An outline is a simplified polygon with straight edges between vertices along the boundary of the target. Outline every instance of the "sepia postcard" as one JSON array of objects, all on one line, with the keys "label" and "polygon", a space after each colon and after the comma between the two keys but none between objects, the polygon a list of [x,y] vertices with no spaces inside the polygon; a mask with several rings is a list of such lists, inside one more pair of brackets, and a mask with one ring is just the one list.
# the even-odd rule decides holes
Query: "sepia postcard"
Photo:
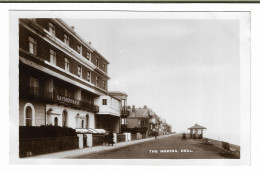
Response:
[{"label": "sepia postcard", "polygon": [[232,165],[244,165],[250,163],[250,26],[250,11],[176,11],[169,8],[146,8],[132,8],[126,9],[103,10],[91,9],[87,10],[10,10],[10,66],[10,83],[10,106],[15,107],[10,110],[10,122],[13,128],[10,132],[10,159],[12,164],[50,164],[73,164],[156,165],[202,165],[209,164]]}]

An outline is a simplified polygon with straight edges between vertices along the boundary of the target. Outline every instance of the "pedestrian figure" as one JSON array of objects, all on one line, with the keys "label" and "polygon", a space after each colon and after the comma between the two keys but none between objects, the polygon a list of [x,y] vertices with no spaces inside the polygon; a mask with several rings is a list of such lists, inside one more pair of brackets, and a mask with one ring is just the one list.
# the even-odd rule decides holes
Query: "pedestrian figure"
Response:
[{"label": "pedestrian figure", "polygon": [[156,131],[154,133],[155,139],[157,139],[157,135],[158,135]]},{"label": "pedestrian figure", "polygon": [[108,140],[109,135],[107,133],[104,137],[103,145],[108,145],[108,142],[109,138]]},{"label": "pedestrian figure", "polygon": [[114,142],[113,138],[114,136],[112,131],[110,131],[107,137],[108,141],[108,144],[112,144],[113,147]]},{"label": "pedestrian figure", "polygon": [[182,137],[182,141],[185,140],[186,142],[186,133],[183,133]]}]

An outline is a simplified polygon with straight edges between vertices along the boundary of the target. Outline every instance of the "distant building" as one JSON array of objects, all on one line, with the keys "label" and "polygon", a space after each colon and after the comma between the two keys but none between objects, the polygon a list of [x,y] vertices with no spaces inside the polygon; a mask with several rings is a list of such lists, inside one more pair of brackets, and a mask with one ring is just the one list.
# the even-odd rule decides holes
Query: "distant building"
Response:
[{"label": "distant building", "polygon": [[129,112],[130,110],[130,114],[127,118],[127,127],[128,131],[132,131],[130,130],[136,128],[143,129],[147,129],[146,131],[148,136],[152,136],[156,133],[155,132],[159,134],[159,135],[171,133],[171,126],[168,125],[170,124],[167,124],[165,119],[161,119],[152,109],[147,107],[146,105],[142,108],[135,108],[134,104],[131,109],[130,105],[128,108]]},{"label": "distant building", "polygon": [[127,128],[145,128],[145,126],[148,130],[149,124],[149,109],[145,107],[143,108],[135,108],[134,104],[130,110],[129,108],[130,112],[130,115],[131,116],[127,117]]}]

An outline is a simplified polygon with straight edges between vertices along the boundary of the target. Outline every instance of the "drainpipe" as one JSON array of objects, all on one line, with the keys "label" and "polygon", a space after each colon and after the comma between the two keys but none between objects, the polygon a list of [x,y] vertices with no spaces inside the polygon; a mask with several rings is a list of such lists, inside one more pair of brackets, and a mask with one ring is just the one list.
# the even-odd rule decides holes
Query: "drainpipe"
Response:
[{"label": "drainpipe", "polygon": [[46,102],[45,104],[45,126],[47,126],[47,115],[46,106]]}]

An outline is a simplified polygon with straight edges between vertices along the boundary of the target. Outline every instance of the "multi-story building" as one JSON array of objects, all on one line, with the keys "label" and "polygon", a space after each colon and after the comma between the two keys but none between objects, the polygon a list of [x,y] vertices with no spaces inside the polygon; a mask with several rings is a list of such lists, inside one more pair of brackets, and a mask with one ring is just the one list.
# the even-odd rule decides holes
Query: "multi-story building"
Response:
[{"label": "multi-story building", "polygon": [[[107,71],[109,63],[103,56],[88,43],[81,38],[74,30],[74,28],[69,26],[60,19],[43,19],[37,18],[35,19],[20,19],[19,22],[19,122],[20,126],[34,126],[47,125],[66,126],[74,128],[102,128],[114,130],[114,125],[119,125],[120,119],[120,100],[119,100],[108,95],[107,85],[109,78]],[[108,105],[111,101],[111,106],[108,108],[104,107],[106,102]],[[108,122],[110,126],[106,126]]]}]

